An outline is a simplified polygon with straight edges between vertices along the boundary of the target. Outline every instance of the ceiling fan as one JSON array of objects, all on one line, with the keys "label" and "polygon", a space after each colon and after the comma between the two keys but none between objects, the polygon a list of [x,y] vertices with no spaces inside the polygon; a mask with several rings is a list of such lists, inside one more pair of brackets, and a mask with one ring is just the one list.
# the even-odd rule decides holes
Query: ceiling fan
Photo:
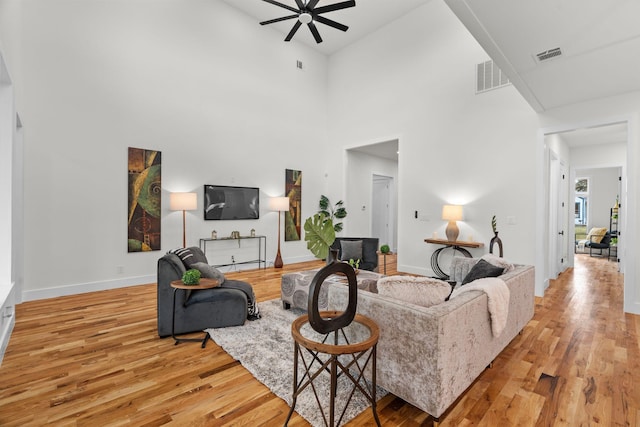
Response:
[{"label": "ceiling fan", "polygon": [[349,27],[322,16],[321,14],[356,6],[355,0],[351,0],[324,6],[316,7],[319,0],[295,0],[298,9],[274,0],[262,0],[269,3],[283,8],[295,13],[294,14],[266,21],[260,22],[261,25],[265,25],[296,18],[298,19],[284,40],[288,42],[291,40],[302,24],[306,24],[314,37],[317,43],[321,43],[323,41],[315,25],[315,21],[319,22],[342,31],[346,31]]}]

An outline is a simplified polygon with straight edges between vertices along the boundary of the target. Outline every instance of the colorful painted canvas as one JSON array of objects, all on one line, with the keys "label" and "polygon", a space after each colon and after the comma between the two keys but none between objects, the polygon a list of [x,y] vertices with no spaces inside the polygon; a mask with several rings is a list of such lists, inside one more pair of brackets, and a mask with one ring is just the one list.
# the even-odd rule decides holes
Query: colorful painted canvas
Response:
[{"label": "colorful painted canvas", "polygon": [[129,147],[128,152],[128,252],[134,252],[153,251],[161,249],[161,152]]},{"label": "colorful painted canvas", "polygon": [[301,217],[302,213],[301,202],[301,193],[302,173],[301,171],[286,169],[285,174],[285,193],[289,200],[289,211],[285,212],[285,241],[294,241],[301,240]]}]

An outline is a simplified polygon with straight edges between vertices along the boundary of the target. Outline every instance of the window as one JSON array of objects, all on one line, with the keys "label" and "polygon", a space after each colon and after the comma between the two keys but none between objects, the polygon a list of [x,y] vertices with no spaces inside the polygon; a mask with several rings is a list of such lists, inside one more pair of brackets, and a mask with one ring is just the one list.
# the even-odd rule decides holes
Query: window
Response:
[{"label": "window", "polygon": [[575,223],[577,225],[586,226],[588,222],[588,209],[589,187],[589,178],[576,178],[575,185]]}]

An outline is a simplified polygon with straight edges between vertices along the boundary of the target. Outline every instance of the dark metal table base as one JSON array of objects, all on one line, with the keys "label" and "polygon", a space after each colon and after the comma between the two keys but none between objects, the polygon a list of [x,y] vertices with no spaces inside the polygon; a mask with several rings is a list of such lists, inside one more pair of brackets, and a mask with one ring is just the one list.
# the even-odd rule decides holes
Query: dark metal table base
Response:
[{"label": "dark metal table base", "polygon": [[[321,353],[328,357],[324,362],[318,354],[322,352],[312,350],[302,346],[310,355],[310,360],[306,360],[298,342],[294,342],[294,359],[293,400],[292,405],[284,425],[286,427],[295,409],[297,398],[307,387],[311,386],[325,424],[329,427],[339,426],[356,389],[370,402],[374,417],[377,426],[381,427],[376,408],[376,355],[377,343],[371,347],[355,353],[341,355],[350,357],[348,363],[344,364],[339,360],[339,355]],[[313,383],[324,371],[330,374],[330,404],[328,418],[320,403],[316,388]],[[336,424],[335,419],[336,412],[335,403],[338,378],[343,375],[347,376],[353,385]],[[372,376],[370,388],[367,382],[363,372],[371,362]],[[300,360],[304,367],[304,372],[300,381],[298,381],[298,364]],[[337,335],[342,329],[326,335],[325,340],[332,335],[337,341]],[[353,367],[357,373],[356,377],[350,371]],[[368,354],[362,366],[361,359]],[[317,366],[314,371],[314,365]]]},{"label": "dark metal table base", "polygon": [[175,318],[176,292],[180,289],[174,288],[173,296],[173,300],[172,327],[172,337],[175,341],[174,345],[178,345],[181,342],[201,342],[201,348],[205,348],[208,341],[210,337],[208,331],[203,338],[180,338],[175,335]]},{"label": "dark metal table base", "polygon": [[455,252],[456,250],[463,254],[466,257],[471,258],[472,256],[470,252],[466,249],[462,247],[455,245],[448,245],[434,251],[431,257],[431,265],[432,269],[437,276],[442,279],[445,280],[449,279],[449,275],[443,272],[440,267],[438,261],[439,256],[442,251],[451,247]]}]

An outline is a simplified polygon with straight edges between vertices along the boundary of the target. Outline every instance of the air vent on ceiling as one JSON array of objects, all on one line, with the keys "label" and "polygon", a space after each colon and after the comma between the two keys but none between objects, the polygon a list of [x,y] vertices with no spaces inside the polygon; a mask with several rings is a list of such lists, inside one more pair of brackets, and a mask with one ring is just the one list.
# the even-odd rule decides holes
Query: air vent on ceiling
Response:
[{"label": "air vent on ceiling", "polygon": [[536,57],[539,62],[542,62],[562,55],[562,51],[561,51],[560,47],[552,49],[536,54]]},{"label": "air vent on ceiling", "polygon": [[480,93],[497,88],[509,85],[510,81],[506,75],[498,68],[492,60],[490,60],[476,65],[476,93]]}]

